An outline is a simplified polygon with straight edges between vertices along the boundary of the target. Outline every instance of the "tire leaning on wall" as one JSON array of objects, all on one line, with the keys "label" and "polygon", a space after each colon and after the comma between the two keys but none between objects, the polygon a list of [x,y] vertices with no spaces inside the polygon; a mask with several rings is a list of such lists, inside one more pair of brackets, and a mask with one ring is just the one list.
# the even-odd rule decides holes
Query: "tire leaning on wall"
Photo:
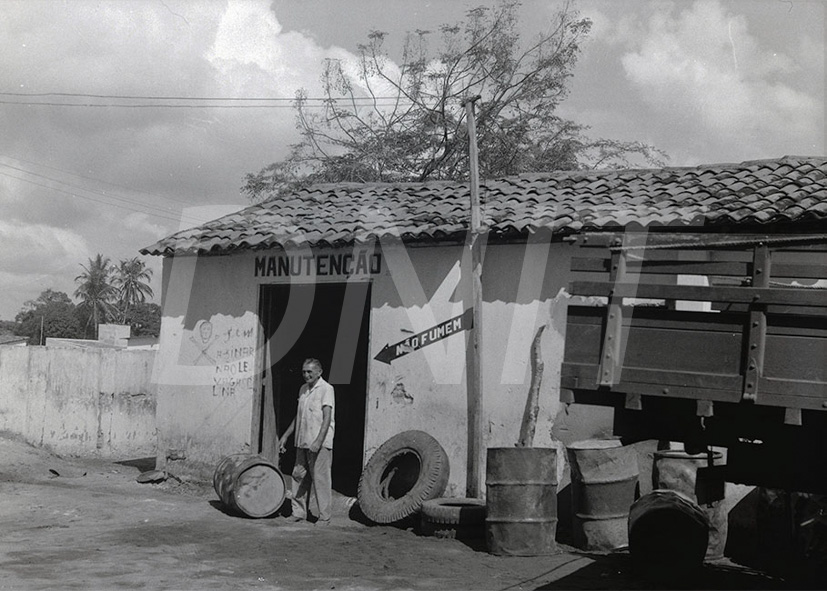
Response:
[{"label": "tire leaning on wall", "polygon": [[358,499],[360,509],[367,518],[376,523],[385,524],[397,522],[416,513],[425,501],[439,497],[446,489],[449,477],[449,462],[447,454],[437,440],[425,432],[412,430],[403,432],[390,438],[377,449],[364,468],[359,482]]}]

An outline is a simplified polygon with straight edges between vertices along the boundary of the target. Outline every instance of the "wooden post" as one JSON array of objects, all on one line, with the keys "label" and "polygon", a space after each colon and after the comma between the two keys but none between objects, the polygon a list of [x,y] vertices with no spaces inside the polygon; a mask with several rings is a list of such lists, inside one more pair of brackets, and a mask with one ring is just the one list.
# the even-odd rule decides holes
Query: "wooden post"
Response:
[{"label": "wooden post", "polygon": [[467,464],[466,495],[471,498],[482,498],[482,469],[484,449],[483,442],[483,384],[481,358],[482,354],[482,305],[483,301],[481,280],[482,270],[481,244],[479,239],[481,231],[481,211],[479,195],[479,178],[474,103],[481,97],[475,96],[465,101],[469,146],[471,215],[470,225],[471,289],[473,312],[473,329],[467,332],[466,347],[467,417]]}]

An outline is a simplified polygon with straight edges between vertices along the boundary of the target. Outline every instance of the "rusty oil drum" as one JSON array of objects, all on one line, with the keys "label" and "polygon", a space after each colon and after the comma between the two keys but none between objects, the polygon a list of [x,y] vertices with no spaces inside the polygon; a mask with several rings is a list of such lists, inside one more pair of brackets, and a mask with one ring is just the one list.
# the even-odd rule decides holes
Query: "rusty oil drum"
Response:
[{"label": "rusty oil drum", "polygon": [[656,489],[636,500],[630,509],[628,524],[629,551],[635,569],[661,582],[673,583],[694,574],[703,564],[709,536],[709,519],[705,512],[688,496],[678,491],[666,489]]},{"label": "rusty oil drum", "polygon": [[556,553],[557,505],[556,450],[552,448],[487,448],[486,482],[487,496],[486,539],[489,552],[496,555],[527,556],[550,555]]},{"label": "rusty oil drum", "polygon": [[[711,496],[701,487],[710,485],[706,483],[702,484],[698,478],[699,470],[705,469],[709,464],[709,457],[708,453],[690,454],[681,450],[660,450],[655,452],[652,475],[653,488],[677,491],[685,495],[700,506],[709,519],[710,525],[706,560],[715,560],[723,557],[727,536],[728,515],[723,500],[723,482],[711,484],[712,488],[721,488],[720,498],[707,501],[706,496]],[[715,450],[712,454],[713,466],[721,466],[724,460],[722,452]]]},{"label": "rusty oil drum", "polygon": [[638,483],[639,471],[635,449],[622,446],[619,440],[588,440],[572,443],[566,447],[571,470],[572,512],[572,531],[574,546],[586,550],[611,550],[628,545],[628,518],[630,507],[634,503]]},{"label": "rusty oil drum", "polygon": [[235,454],[223,458],[216,467],[213,477],[214,489],[225,506],[234,512],[253,518],[260,518],[270,516],[280,509],[286,497],[286,487],[284,477],[276,465],[260,455]]}]

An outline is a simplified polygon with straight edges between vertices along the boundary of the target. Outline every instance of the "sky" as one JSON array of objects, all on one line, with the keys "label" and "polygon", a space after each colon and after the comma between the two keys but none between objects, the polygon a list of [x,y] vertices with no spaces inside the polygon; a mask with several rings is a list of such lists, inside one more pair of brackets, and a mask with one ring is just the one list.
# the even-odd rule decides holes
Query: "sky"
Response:
[{"label": "sky", "polygon": [[[298,137],[290,101],[299,88],[319,97],[321,68],[325,58],[352,60],[372,29],[385,31],[394,58],[406,32],[461,21],[468,9],[490,1],[354,0],[0,0],[0,319],[11,320],[24,304],[49,288],[73,295],[82,265],[99,252],[114,261],[140,256],[138,250],[184,227],[206,221],[250,204],[241,191],[245,175],[283,158]],[[803,155],[825,156],[825,2],[818,0],[577,0],[573,6],[594,22],[559,114],[589,127],[590,137],[646,142],[666,152],[673,167]],[[521,37],[529,39],[548,27],[560,1],[524,0],[519,11]],[[154,301],[160,302],[161,258],[141,257],[153,271]]]}]

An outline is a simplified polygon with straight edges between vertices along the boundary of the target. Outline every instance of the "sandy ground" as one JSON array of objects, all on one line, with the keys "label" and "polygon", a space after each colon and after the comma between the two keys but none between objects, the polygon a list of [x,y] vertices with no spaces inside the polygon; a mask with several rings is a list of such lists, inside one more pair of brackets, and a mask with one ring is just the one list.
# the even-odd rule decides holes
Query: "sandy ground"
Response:
[{"label": "sandy ground", "polygon": [[725,562],[705,566],[698,580],[654,583],[632,576],[628,554],[588,555],[562,545],[557,555],[527,558],[490,556],[479,544],[420,536],[411,528],[368,525],[350,518],[341,498],[331,526],[322,529],[309,524],[291,524],[281,517],[254,520],[227,514],[209,483],[182,483],[172,479],[156,484],[139,484],[135,477],[152,466],[137,460],[118,462],[61,458],[9,437],[0,437],[0,589],[340,589],[655,589],[660,588],[705,589],[790,589],[784,582]]}]

